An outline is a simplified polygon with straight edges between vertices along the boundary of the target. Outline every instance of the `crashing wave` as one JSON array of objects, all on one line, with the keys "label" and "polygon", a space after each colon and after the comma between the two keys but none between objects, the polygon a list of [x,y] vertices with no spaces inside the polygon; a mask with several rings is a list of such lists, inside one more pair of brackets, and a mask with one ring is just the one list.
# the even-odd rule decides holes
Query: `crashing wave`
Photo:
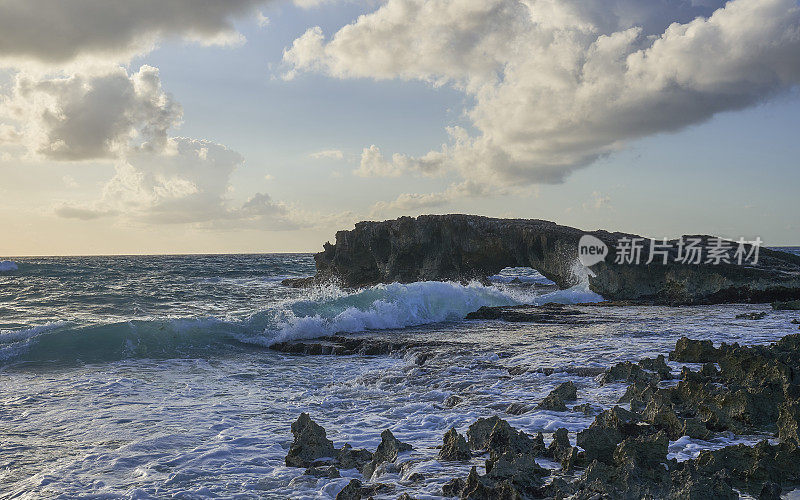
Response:
[{"label": "crashing wave", "polygon": [[16,331],[0,331],[0,361],[18,361],[105,362],[131,358],[165,358],[212,355],[214,351],[230,352],[232,346],[268,346],[281,341],[312,338],[339,333],[354,333],[369,330],[388,330],[463,319],[467,314],[484,306],[503,306],[523,304],[542,304],[548,302],[579,303],[603,300],[582,285],[538,296],[533,290],[504,285],[486,286],[478,283],[464,284],[449,282],[418,282],[407,284],[394,283],[348,292],[335,286],[321,287],[305,290],[303,296],[278,303],[243,320],[225,320],[214,318],[140,320],[86,326],[63,322]]}]

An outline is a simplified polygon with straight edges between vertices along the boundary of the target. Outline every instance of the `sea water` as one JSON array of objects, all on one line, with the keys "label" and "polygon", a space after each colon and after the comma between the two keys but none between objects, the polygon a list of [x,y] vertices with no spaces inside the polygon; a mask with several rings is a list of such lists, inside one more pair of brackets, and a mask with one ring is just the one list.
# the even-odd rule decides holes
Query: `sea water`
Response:
[{"label": "sea water", "polygon": [[[358,471],[344,470],[340,479],[314,479],[283,463],[291,441],[290,424],[303,411],[324,427],[338,448],[345,443],[374,450],[384,428],[415,447],[398,460],[404,466],[374,479],[395,488],[381,498],[395,498],[405,491],[417,498],[439,498],[444,482],[467,473],[470,465],[435,460],[443,434],[452,426],[462,432],[477,418],[497,414],[524,431],[548,433],[566,427],[574,444],[575,433],[591,423],[593,415],[535,410],[516,416],[504,413],[511,402],[534,407],[554,386],[571,379],[578,387],[579,402],[610,408],[625,390],[625,384],[600,385],[592,374],[621,361],[668,353],[679,336],[749,344],[766,343],[797,331],[793,311],[771,311],[768,305],[730,305],[683,307],[607,307],[579,305],[588,321],[577,325],[533,324],[462,320],[466,314],[482,306],[547,303],[587,304],[603,299],[582,286],[558,291],[539,286],[548,281],[531,270],[507,270],[494,278],[492,285],[431,282],[380,285],[362,290],[344,290],[333,285],[303,290],[282,287],[281,279],[314,274],[313,257],[307,254],[13,258],[0,271],[0,498],[332,498]],[[379,337],[415,347],[387,356],[296,356],[269,350],[275,342],[342,333],[360,337]],[[670,456],[685,461],[703,450],[766,437],[721,435],[710,442],[685,438],[670,443]],[[768,310],[767,318],[758,321],[735,319],[737,313]],[[464,400],[452,409],[443,403],[453,394]],[[422,473],[424,481],[409,482],[413,473]]]}]

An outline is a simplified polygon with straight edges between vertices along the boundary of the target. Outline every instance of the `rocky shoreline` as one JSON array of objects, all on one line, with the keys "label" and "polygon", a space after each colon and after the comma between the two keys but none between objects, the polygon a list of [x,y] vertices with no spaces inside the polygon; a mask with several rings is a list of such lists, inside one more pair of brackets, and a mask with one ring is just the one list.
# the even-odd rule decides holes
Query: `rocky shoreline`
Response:
[{"label": "rocky shoreline", "polygon": [[[575,443],[571,443],[567,429],[559,428],[549,436],[526,434],[498,416],[476,419],[462,436],[455,428],[445,432],[438,455],[439,462],[468,464],[471,459],[484,458],[484,467],[472,467],[468,475],[453,478],[442,487],[441,496],[468,499],[565,498],[587,499],[612,498],[669,498],[673,499],[736,498],[743,494],[762,499],[775,499],[800,485],[800,334],[788,335],[772,345],[747,347],[737,344],[712,345],[711,341],[680,338],[668,360],[685,364],[679,374],[671,370],[664,355],[616,364],[598,376],[599,384],[622,383],[629,385],[617,405],[599,412],[590,426],[577,433]],[[380,444],[374,452],[345,445],[337,450],[322,428],[304,413],[290,426],[294,439],[286,457],[286,466],[305,468],[304,475],[337,479],[345,469],[358,471],[361,477],[351,479],[335,498],[346,500],[378,496],[411,499],[394,485],[378,482],[384,472],[402,470],[410,463],[408,455],[414,445],[398,441],[389,429],[383,430]],[[701,452],[698,457],[681,462],[668,458],[668,444],[685,436],[705,440],[732,433],[738,435],[761,435],[765,438],[754,446],[740,444]],[[565,381],[539,402],[537,408],[558,412],[567,411],[593,413],[601,410],[581,401],[576,385]],[[558,469],[542,467],[536,460],[557,463]]]}]

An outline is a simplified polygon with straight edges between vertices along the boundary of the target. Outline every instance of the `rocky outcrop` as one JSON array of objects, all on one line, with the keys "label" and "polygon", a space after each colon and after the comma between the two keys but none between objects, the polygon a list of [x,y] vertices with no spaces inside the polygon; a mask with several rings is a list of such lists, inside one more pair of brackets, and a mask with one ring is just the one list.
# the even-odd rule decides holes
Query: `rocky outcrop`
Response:
[{"label": "rocky outcrop", "polygon": [[706,265],[687,265],[674,263],[678,248],[675,244],[668,264],[614,264],[614,250],[621,237],[633,238],[637,235],[601,231],[588,232],[542,220],[500,219],[466,215],[428,215],[415,218],[408,217],[382,222],[360,222],[351,231],[338,231],[335,244],[325,243],[323,252],[315,255],[317,273],[314,278],[286,280],[287,285],[302,286],[322,281],[335,280],[348,287],[359,287],[382,283],[433,280],[484,280],[507,267],[532,267],[564,289],[579,282],[575,274],[579,240],[585,234],[593,235],[609,247],[610,255],[603,261],[591,267],[596,276],[589,277],[589,288],[609,300],[670,304],[786,301],[800,298],[800,256],[761,248],[757,266],[747,266],[732,264]]}]

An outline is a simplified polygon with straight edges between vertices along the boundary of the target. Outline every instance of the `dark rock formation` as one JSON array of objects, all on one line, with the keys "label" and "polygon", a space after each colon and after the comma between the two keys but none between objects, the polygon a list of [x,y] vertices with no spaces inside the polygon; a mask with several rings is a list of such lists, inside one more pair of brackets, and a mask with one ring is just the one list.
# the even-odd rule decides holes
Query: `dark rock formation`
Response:
[{"label": "dark rock formation", "polygon": [[466,441],[462,435],[458,434],[455,428],[451,428],[443,437],[443,445],[438,456],[440,460],[457,461],[469,460],[472,456]]},{"label": "dark rock formation", "polygon": [[[564,289],[577,283],[574,272],[579,238],[590,233],[609,247],[609,257],[591,268],[596,275],[589,278],[590,288],[609,300],[669,304],[784,301],[800,299],[800,257],[787,253],[761,248],[757,265],[709,264],[686,265],[674,262],[677,255],[677,245],[674,241],[668,264],[615,264],[614,253],[619,238],[636,238],[636,235],[598,231],[587,233],[578,229],[540,220],[500,219],[466,215],[430,215],[414,218],[408,217],[382,222],[360,222],[351,231],[338,231],[335,244],[325,243],[324,251],[315,255],[317,274],[313,279],[292,279],[285,282],[289,286],[305,286],[318,282],[335,280],[348,287],[359,287],[382,283],[433,280],[484,280],[507,267],[532,267]],[[708,246],[708,237],[702,237],[702,246]]]},{"label": "dark rock formation", "polygon": [[331,440],[327,439],[326,432],[323,428],[310,419],[309,415],[305,413],[301,413],[297,420],[291,425],[291,429],[294,439],[286,458],[286,465],[290,467],[310,467],[314,461],[324,458],[329,458],[333,459],[336,455],[336,451]]},{"label": "dark rock formation", "polygon": [[373,459],[363,467],[362,472],[363,476],[367,479],[371,478],[378,466],[386,462],[394,462],[397,458],[399,453],[411,450],[412,446],[397,440],[390,430],[386,429],[381,434],[381,442],[373,455]]},{"label": "dark rock formation", "polygon": [[337,495],[335,500],[361,500],[361,495],[362,483],[356,479],[352,479]]},{"label": "dark rock formation", "polygon": [[754,312],[752,313],[743,313],[735,315],[735,319],[759,320],[766,318],[766,312]]},{"label": "dark rock formation", "polygon": [[573,382],[569,381],[564,383],[563,383],[553,390],[541,401],[537,407],[539,409],[554,411],[568,411],[564,401],[575,401],[577,398],[577,390]]}]

